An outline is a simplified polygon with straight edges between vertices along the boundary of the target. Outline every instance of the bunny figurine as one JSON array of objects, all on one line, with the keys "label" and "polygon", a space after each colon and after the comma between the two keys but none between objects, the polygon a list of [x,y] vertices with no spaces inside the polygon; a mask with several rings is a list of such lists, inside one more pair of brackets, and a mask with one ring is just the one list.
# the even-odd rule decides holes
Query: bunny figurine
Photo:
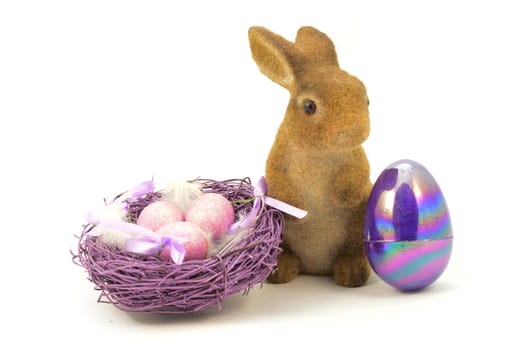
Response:
[{"label": "bunny figurine", "polygon": [[263,27],[252,27],[249,31],[249,38],[252,55],[262,73],[278,84],[289,90],[291,98],[266,163],[266,177],[270,196],[284,201],[308,211],[308,215],[302,220],[287,216],[283,234],[282,251],[278,258],[278,265],[267,281],[274,283],[283,283],[291,281],[300,273],[315,275],[333,275],[339,285],[350,287],[361,286],[367,281],[370,271],[363,243],[363,230],[367,200],[371,189],[369,162],[361,145],[367,139],[370,128],[366,88],[362,82],[339,68],[335,47],[328,36],[312,27],[299,28],[295,42],[291,42]]}]

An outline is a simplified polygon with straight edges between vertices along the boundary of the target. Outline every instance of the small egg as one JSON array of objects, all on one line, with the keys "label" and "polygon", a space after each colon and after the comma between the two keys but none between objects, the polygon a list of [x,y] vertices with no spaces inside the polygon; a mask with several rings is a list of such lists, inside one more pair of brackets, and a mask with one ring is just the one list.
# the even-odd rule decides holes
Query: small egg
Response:
[{"label": "small egg", "polygon": [[190,204],[186,213],[186,220],[194,223],[200,226],[205,231],[210,234],[212,239],[215,240],[219,239],[230,227],[234,221],[234,210],[232,204],[222,195],[214,193],[205,193],[193,200]]},{"label": "small egg", "polygon": [[371,192],[367,206],[364,233],[365,248],[370,264],[377,275],[387,283],[403,291],[419,290],[428,286],[438,279],[447,267],[451,255],[453,238],[451,220],[445,198],[438,184],[429,171],[423,165],[411,160],[400,160],[390,165],[384,170],[376,181]]},{"label": "small egg", "polygon": [[137,220],[137,224],[148,228],[154,231],[167,224],[170,223],[182,221],[184,220],[184,215],[182,211],[173,203],[169,201],[162,200],[156,201],[146,206],[141,212]]},{"label": "small egg", "polygon": [[[184,261],[201,260],[206,258],[208,250],[208,241],[206,238],[206,233],[196,224],[189,222],[175,222],[163,226],[156,231],[156,233],[163,237],[165,236],[169,237],[184,247],[186,251]],[[161,257],[166,260],[170,260],[170,255],[166,248],[161,252]]]}]

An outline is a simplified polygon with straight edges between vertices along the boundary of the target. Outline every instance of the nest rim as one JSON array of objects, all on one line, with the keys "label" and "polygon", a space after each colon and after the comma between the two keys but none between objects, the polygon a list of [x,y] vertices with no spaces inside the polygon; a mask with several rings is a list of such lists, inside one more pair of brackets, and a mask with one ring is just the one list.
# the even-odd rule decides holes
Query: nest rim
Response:
[{"label": "nest rim", "polygon": [[[88,274],[88,279],[100,293],[98,302],[111,304],[124,311],[163,314],[189,313],[199,311],[215,306],[220,309],[223,301],[231,295],[241,292],[245,295],[257,284],[263,284],[264,280],[272,273],[277,264],[277,257],[281,250],[281,234],[283,230],[284,218],[280,211],[268,206],[263,206],[255,227],[238,242],[234,244],[231,250],[222,255],[215,255],[202,260],[185,261],[180,265],[164,261],[157,257],[140,255],[123,251],[118,248],[109,246],[88,235],[91,225],[85,225],[78,239],[77,253],[72,253],[73,262],[85,269]],[[223,194],[230,201],[240,200],[244,202],[233,205],[236,213],[252,209],[253,203],[245,201],[254,197],[254,188],[249,178],[220,181],[205,179],[197,179],[189,182],[200,184],[203,193],[211,192]]]}]

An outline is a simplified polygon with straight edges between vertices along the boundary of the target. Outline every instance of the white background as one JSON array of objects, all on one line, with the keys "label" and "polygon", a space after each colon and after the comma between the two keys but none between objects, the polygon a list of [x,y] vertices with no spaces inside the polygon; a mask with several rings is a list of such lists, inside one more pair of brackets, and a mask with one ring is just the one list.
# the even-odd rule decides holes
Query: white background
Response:
[{"label": "white background", "polygon": [[[264,1],[258,2],[56,1],[7,1],[0,3],[0,56],[1,248],[0,259],[2,348],[67,345],[75,348],[172,349],[219,348],[280,348],[283,343],[299,349],[307,345],[349,349],[477,347],[524,348],[525,289],[524,284],[524,169],[526,25],[521,1],[317,1]],[[449,267],[437,283],[420,293],[402,294],[375,278],[359,290],[338,287],[328,278],[302,277],[287,285],[257,287],[247,296],[235,295],[223,304],[223,310],[171,317],[128,314],[109,305],[96,303],[97,295],[82,269],[71,264],[70,249],[88,211],[109,197],[153,176],[157,178],[192,179],[199,176],[219,179],[249,176],[255,180],[264,173],[264,161],[285,111],[289,93],[260,74],[250,55],[246,30],[252,25],[262,25],[292,40],[301,24],[317,26],[334,40],[342,67],[365,82],[370,96],[371,136],[366,144],[373,182],[384,167],[399,158],[411,158],[424,164],[436,177],[447,199],[454,225],[455,245]]]}]

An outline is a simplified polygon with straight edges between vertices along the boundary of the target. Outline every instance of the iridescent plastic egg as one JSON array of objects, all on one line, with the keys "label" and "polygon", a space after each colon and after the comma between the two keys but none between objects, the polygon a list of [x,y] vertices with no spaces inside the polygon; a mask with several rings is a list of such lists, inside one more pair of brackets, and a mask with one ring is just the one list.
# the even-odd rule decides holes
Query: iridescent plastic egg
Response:
[{"label": "iridescent plastic egg", "polygon": [[423,165],[411,160],[400,160],[390,165],[384,170],[376,181],[371,192],[367,207],[364,234],[364,240],[367,256],[374,271],[385,282],[401,290],[408,291],[421,289],[427,287],[439,278],[447,266],[451,255],[453,238],[451,220],[445,199],[439,186],[429,171]]}]

